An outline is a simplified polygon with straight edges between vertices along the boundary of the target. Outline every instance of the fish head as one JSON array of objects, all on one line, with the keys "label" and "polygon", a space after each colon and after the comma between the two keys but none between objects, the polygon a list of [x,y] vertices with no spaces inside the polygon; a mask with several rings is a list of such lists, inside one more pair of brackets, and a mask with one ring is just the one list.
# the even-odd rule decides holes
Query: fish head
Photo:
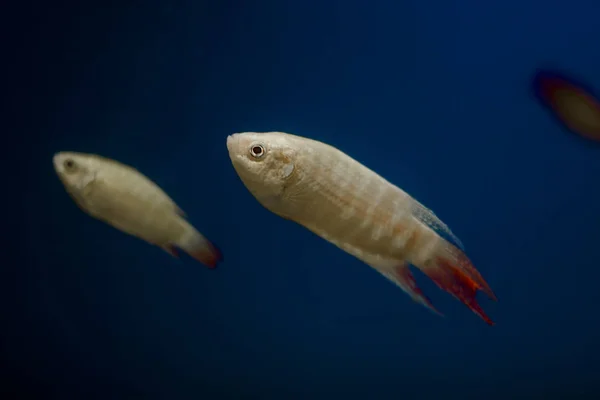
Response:
[{"label": "fish head", "polygon": [[53,157],[54,168],[59,178],[62,182],[69,192],[78,192],[83,190],[87,184],[91,182],[95,177],[95,172],[92,158],[90,158],[88,154],[73,152],[58,152]]},{"label": "fish head", "polygon": [[232,164],[238,175],[244,184],[256,197],[275,196],[280,195],[294,175],[296,168],[297,150],[292,135],[279,132],[246,132],[229,135],[227,139],[227,147]]}]

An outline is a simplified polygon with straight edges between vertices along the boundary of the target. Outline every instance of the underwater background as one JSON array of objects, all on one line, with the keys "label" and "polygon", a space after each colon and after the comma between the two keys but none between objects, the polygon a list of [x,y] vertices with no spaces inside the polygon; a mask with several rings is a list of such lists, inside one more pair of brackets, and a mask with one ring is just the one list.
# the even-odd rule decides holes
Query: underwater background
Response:
[{"label": "underwater background", "polygon": [[[594,398],[600,391],[599,263],[600,147],[581,139],[558,124],[531,93],[531,78],[537,67],[568,70],[600,90],[600,5],[595,1],[543,2],[539,0],[373,1],[219,1],[86,3],[28,2],[4,6],[6,125],[4,144],[5,194],[16,203],[5,210],[8,241],[0,280],[2,360],[5,398],[146,399],[423,399],[427,398],[500,399]],[[433,210],[461,239],[469,256],[499,298],[496,304],[479,295],[482,306],[497,324],[491,327],[417,271],[417,282],[446,318],[431,313],[371,268],[303,228],[266,211],[243,186],[229,160],[224,140],[233,132],[272,130],[289,132],[327,142],[368,166]],[[63,150],[97,153],[136,167],[163,188],[188,215],[191,223],[220,247],[226,261],[212,271],[183,254],[180,259],[85,215],[70,199],[52,168],[52,154]]]}]

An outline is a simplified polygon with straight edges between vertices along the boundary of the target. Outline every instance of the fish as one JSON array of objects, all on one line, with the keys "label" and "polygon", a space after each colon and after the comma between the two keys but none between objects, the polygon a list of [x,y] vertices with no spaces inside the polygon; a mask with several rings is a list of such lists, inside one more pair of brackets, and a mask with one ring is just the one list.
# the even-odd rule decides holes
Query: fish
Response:
[{"label": "fish", "polygon": [[585,84],[581,83],[561,72],[541,69],[535,72],[532,81],[534,94],[542,105],[551,112],[556,119],[569,130],[588,140],[600,142],[600,101]]},{"label": "fish", "polygon": [[219,249],[192,226],[186,219],[186,215],[170,197],[156,184],[136,169],[118,161],[95,154],[64,151],[53,154],[54,169],[67,192],[79,208],[92,217],[102,221],[119,230],[161,248],[174,257],[179,258],[177,248],[182,249],[194,259],[210,268],[215,268],[222,259],[222,255]]},{"label": "fish", "polygon": [[416,283],[409,266],[413,265],[435,282],[437,286],[454,296],[489,325],[495,325],[477,302],[476,295],[479,290],[496,302],[495,294],[464,252],[464,245],[449,228],[434,213],[404,191],[335,147],[320,141],[283,132],[242,132],[228,135],[226,143],[232,165],[243,184],[261,205],[279,217],[295,222],[363,262],[397,285],[414,300],[437,314],[442,315],[433,305]]}]

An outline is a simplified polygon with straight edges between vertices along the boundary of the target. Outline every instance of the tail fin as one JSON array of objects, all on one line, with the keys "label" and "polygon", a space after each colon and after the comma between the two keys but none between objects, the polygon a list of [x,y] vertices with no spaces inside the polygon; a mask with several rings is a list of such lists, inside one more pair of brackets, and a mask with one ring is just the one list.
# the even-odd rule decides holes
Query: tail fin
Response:
[{"label": "tail fin", "polygon": [[442,238],[437,246],[436,254],[424,265],[416,265],[419,269],[431,279],[442,289],[453,295],[487,323],[494,326],[494,323],[485,313],[477,302],[476,297],[477,290],[483,291],[492,300],[497,301],[496,296],[480,274],[475,268],[467,256],[459,249]]},{"label": "tail fin", "polygon": [[190,224],[189,227],[184,235],[176,244],[176,245],[198,261],[212,269],[216,267],[219,262],[222,261],[222,255],[218,248],[194,228]]}]

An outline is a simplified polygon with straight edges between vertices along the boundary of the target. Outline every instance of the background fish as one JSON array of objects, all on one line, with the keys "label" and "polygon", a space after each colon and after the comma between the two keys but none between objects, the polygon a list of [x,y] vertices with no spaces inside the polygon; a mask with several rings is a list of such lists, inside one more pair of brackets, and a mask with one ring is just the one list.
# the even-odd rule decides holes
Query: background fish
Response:
[{"label": "background fish", "polygon": [[584,84],[564,74],[547,70],[538,70],[533,77],[533,89],[536,96],[543,105],[565,126],[574,133],[591,140],[600,141],[600,102]]},{"label": "background fish", "polygon": [[214,245],[185,220],[185,215],[168,195],[154,183],[135,169],[116,161],[97,155],[72,152],[59,152],[53,158],[54,168],[67,191],[81,209],[93,217],[103,221],[122,231],[160,247],[172,255],[177,256],[176,247],[181,248],[195,259],[213,269],[221,259],[221,255]]},{"label": "background fish", "polygon": [[245,186],[262,205],[277,215],[296,222],[364,262],[395,283],[416,301],[438,313],[429,300],[417,286],[408,265],[413,264],[426,274],[441,288],[452,294],[490,325],[494,324],[477,303],[475,296],[478,290],[483,290],[491,299],[496,300],[494,293],[463,252],[461,243],[445,224],[432,212],[399,188],[337,149],[321,142],[281,132],[248,132],[229,135],[227,145],[232,164]]}]

